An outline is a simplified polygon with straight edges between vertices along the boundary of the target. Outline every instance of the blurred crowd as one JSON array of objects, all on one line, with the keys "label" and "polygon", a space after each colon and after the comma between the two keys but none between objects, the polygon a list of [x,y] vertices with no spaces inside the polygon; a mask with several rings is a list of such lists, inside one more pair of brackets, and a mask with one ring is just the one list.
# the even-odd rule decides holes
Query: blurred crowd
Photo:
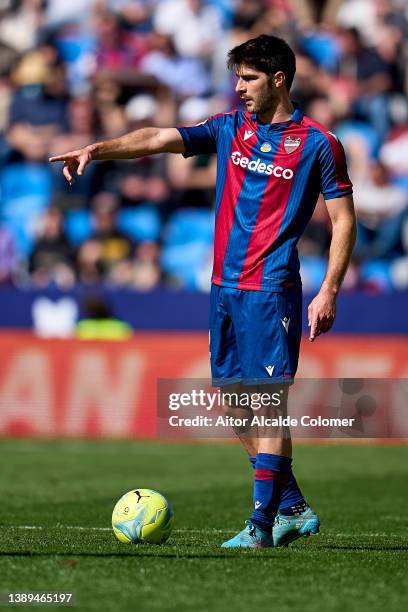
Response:
[{"label": "blurred crowd", "polygon": [[[305,112],[337,134],[345,145],[358,215],[358,240],[345,288],[362,288],[378,291],[408,288],[408,106],[407,102],[408,0],[68,0],[0,0],[0,285],[70,288],[77,283],[149,290],[160,285],[207,291],[212,262],[213,204],[216,167],[214,157],[206,155],[186,160],[179,156],[163,155],[138,160],[92,163],[71,188],[63,178],[60,164],[48,164],[48,157],[145,126],[193,125],[210,115],[241,106],[234,92],[234,75],[228,74],[225,64],[228,49],[261,32],[283,36],[297,53],[297,73],[291,94]],[[299,246],[304,287],[317,290],[324,274],[331,227],[322,201]]]}]

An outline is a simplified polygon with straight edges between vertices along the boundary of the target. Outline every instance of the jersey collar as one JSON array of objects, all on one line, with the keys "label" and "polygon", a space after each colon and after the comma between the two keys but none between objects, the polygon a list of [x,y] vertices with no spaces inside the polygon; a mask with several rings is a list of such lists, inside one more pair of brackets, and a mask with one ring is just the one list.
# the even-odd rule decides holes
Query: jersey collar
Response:
[{"label": "jersey collar", "polygon": [[251,119],[257,123],[261,126],[273,129],[276,127],[280,127],[283,125],[288,125],[292,122],[297,123],[301,123],[304,116],[304,114],[297,103],[292,101],[294,107],[294,111],[289,121],[271,124],[263,123],[259,121],[256,114],[252,114]]},{"label": "jersey collar", "polygon": [[294,107],[294,112],[291,117],[290,121],[297,123],[301,123],[302,120],[304,116],[304,114],[297,103],[293,102],[292,103]]}]

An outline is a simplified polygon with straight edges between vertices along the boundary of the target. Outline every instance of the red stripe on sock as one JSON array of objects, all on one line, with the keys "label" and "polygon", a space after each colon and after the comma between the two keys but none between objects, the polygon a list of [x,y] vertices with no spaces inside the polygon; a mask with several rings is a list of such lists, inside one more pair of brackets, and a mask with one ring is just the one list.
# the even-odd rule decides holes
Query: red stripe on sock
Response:
[{"label": "red stripe on sock", "polygon": [[270,469],[256,468],[255,471],[255,480],[274,480],[278,478],[280,472],[276,472]]},{"label": "red stripe on sock", "polygon": [[255,480],[277,480],[282,483],[286,483],[289,478],[289,474],[285,472],[279,472],[264,468],[256,468],[254,475]]}]

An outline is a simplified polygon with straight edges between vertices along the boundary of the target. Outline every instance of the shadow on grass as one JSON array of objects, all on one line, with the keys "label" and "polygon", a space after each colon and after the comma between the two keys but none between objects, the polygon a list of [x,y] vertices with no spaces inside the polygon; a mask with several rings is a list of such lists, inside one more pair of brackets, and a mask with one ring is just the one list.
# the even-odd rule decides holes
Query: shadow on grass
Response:
[{"label": "shadow on grass", "polygon": [[168,558],[177,559],[210,558],[214,559],[221,558],[240,558],[247,556],[254,558],[272,558],[278,554],[284,554],[289,551],[296,553],[318,553],[318,551],[364,551],[380,552],[391,551],[408,552],[408,546],[385,546],[379,545],[375,546],[365,545],[338,545],[325,544],[310,548],[296,547],[298,546],[268,550],[225,550],[217,552],[183,552],[179,553],[170,551],[160,551],[160,552],[138,549],[134,551],[110,552],[83,552],[68,551],[19,551],[0,552],[0,557],[66,557],[115,558],[140,557],[149,558]]},{"label": "shadow on grass", "polygon": [[179,554],[170,552],[166,553],[160,553],[138,552],[140,551],[122,553],[118,552],[102,552],[98,553],[86,552],[74,552],[70,551],[62,552],[32,552],[28,551],[14,552],[0,552],[0,557],[70,557],[74,558],[78,557],[103,558],[120,558],[124,559],[129,557],[160,558],[187,559],[195,558],[199,559],[206,558],[218,558],[243,557],[243,555],[252,556],[258,558],[265,556],[257,551],[250,551],[236,551],[232,552],[228,551],[216,553],[183,553]]}]

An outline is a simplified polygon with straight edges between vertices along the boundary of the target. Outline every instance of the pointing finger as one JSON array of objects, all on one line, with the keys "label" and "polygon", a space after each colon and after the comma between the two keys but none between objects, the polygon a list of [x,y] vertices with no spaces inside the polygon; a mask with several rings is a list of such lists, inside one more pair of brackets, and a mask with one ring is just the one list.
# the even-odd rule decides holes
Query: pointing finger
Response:
[{"label": "pointing finger", "polygon": [[64,161],[68,159],[72,159],[75,158],[75,154],[70,152],[65,154],[51,157],[49,158],[49,162]]},{"label": "pointing finger", "polygon": [[309,304],[308,311],[308,324],[309,328],[311,326],[312,314],[312,310],[310,305]]},{"label": "pointing finger", "polygon": [[311,324],[311,327],[309,339],[312,343],[318,334],[317,332],[318,324],[318,320],[316,315],[315,315],[312,320],[310,326]]}]

